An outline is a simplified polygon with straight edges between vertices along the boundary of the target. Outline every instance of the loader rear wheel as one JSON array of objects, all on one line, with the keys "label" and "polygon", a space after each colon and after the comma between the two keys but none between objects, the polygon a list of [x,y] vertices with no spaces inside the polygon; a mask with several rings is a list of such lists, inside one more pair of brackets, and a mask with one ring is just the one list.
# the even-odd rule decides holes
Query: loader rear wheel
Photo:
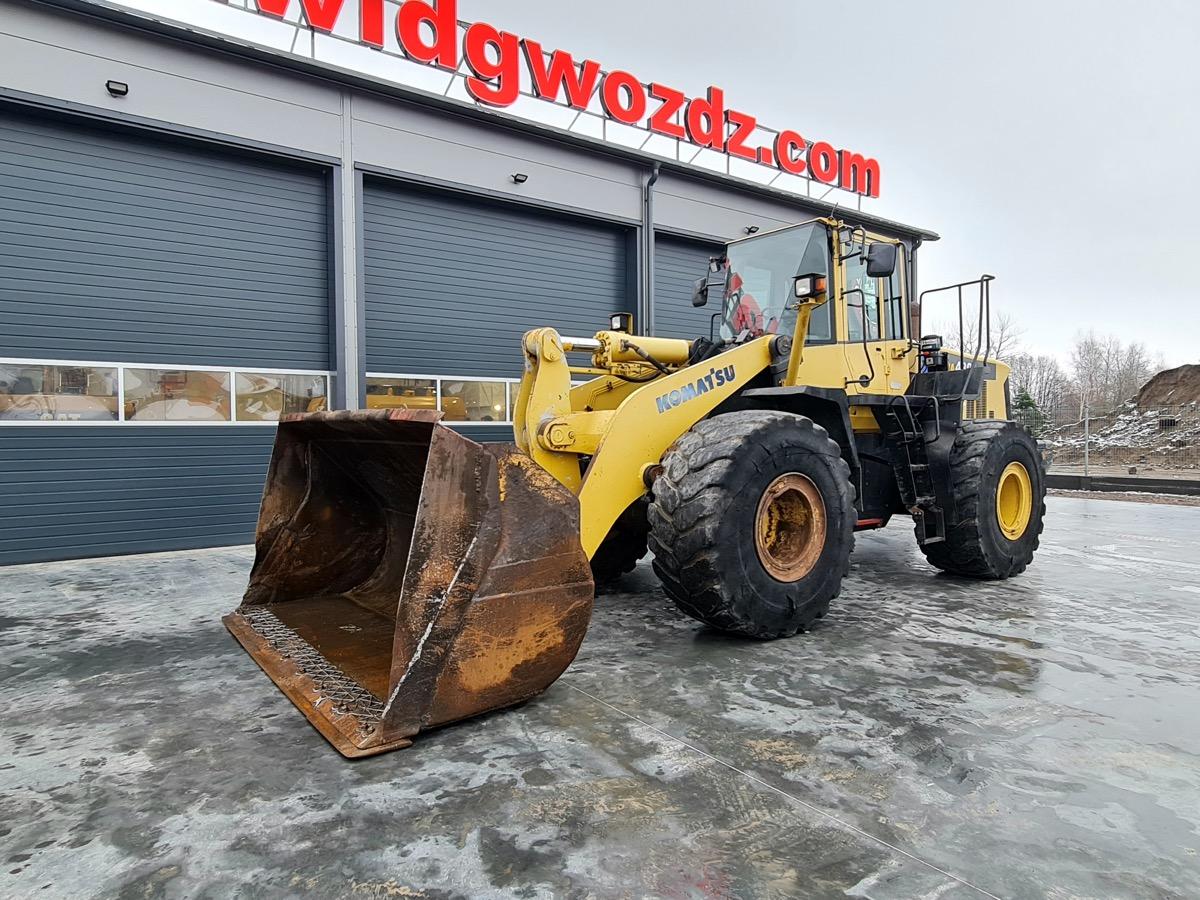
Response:
[{"label": "loader rear wheel", "polygon": [[648,552],[648,531],[647,512],[650,498],[644,496],[635,502],[619,517],[591,560],[593,579],[597,587],[608,585],[634,569],[636,565]]},{"label": "loader rear wheel", "polygon": [[1024,572],[1038,547],[1045,509],[1045,468],[1035,441],[1025,429],[1015,423],[999,421],[964,422],[950,453],[956,517],[947,517],[947,540],[920,547],[929,562],[938,568],[956,575],[986,579],[1004,579]]},{"label": "loader rear wheel", "polygon": [[683,612],[715,628],[762,639],[791,636],[823,616],[840,590],[854,542],[855,494],[847,464],[825,430],[804,416],[772,411],[747,411],[724,414],[697,424],[668,450],[663,459],[663,472],[655,482],[649,516],[654,568],[668,595]]}]

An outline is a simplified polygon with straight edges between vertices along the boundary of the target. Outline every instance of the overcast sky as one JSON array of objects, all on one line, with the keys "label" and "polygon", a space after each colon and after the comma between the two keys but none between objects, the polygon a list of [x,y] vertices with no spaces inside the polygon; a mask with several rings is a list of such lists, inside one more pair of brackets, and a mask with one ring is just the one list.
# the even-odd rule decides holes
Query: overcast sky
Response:
[{"label": "overcast sky", "polygon": [[960,0],[830,3],[766,0],[730,4],[711,0],[607,0],[601,4],[543,0],[459,0],[462,19],[482,20],[630,71],[698,93],[710,84],[723,86],[730,104],[755,113],[768,125],[798,129],[875,156],[883,166],[882,192],[871,211],[939,232],[943,240],[922,250],[922,287],[971,278],[985,271],[996,275],[993,303],[1016,316],[1030,349],[1064,355],[1076,331],[1090,327],[1144,342],[1174,365],[1200,359],[1200,50],[1200,4],[1193,0],[964,2]]},{"label": "overcast sky", "polygon": [[[1044,0],[815,3],[807,0],[756,0],[734,4],[712,0],[607,0],[591,3],[551,0],[459,0],[460,19],[481,20],[572,53],[701,95],[710,84],[725,88],[729,105],[756,114],[767,127],[794,127],[807,136],[875,156],[883,164],[882,196],[867,206],[871,212],[936,231],[943,239],[921,251],[922,288],[994,273],[993,307],[1011,313],[1024,330],[1024,348],[1066,358],[1075,333],[1088,328],[1142,342],[1172,365],[1200,361],[1200,209],[1200,55],[1200,3],[1193,0]],[[178,10],[180,0],[130,0],[136,5]]]}]

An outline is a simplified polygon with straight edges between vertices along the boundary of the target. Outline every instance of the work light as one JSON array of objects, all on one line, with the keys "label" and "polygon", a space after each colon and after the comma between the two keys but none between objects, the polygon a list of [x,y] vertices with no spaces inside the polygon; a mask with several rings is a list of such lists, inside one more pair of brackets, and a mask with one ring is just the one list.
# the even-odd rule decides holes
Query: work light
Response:
[{"label": "work light", "polygon": [[809,274],[795,277],[794,286],[794,297],[799,300],[809,299],[825,292],[827,281],[825,276],[817,274]]}]

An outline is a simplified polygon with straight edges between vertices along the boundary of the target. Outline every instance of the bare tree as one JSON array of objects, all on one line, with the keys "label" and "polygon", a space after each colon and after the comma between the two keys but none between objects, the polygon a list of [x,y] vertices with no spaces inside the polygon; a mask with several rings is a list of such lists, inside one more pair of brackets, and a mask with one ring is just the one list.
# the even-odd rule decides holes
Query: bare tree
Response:
[{"label": "bare tree", "polygon": [[1056,358],[1049,355],[1035,355],[1027,353],[1015,353],[1006,360],[1012,368],[1011,394],[1014,398],[1024,391],[1044,414],[1050,416],[1062,403],[1069,386],[1069,379]]},{"label": "bare tree", "polygon": [[960,333],[957,320],[952,323],[942,323],[940,332],[947,347],[970,357],[987,355],[988,359],[1000,359],[1006,361],[1018,351],[1024,331],[1010,314],[1004,313],[992,313],[990,334],[979,329],[979,317],[974,314],[964,314],[960,342]]},{"label": "bare tree", "polygon": [[1118,337],[1112,335],[1100,336],[1089,330],[1086,334],[1077,335],[1071,354],[1071,379],[1079,400],[1081,415],[1084,405],[1094,410],[1110,411],[1132,398],[1156,370],[1156,366],[1144,344],[1137,341],[1125,346]]}]

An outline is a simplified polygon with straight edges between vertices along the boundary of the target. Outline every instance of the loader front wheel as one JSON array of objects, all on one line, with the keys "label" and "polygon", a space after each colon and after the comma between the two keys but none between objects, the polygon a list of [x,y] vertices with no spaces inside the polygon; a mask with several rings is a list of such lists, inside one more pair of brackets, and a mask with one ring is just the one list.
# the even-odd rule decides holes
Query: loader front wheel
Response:
[{"label": "loader front wheel", "polygon": [[772,410],[728,413],[699,423],[673,445],[663,459],[663,472],[655,482],[649,516],[654,568],[668,595],[683,612],[715,628],[762,639],[791,636],[823,616],[840,590],[854,542],[855,494],[847,464],[825,430],[806,417]]},{"label": "loader front wheel", "polygon": [[950,574],[985,579],[1004,579],[1021,573],[1031,561],[1039,543],[1045,509],[1045,468],[1035,440],[1023,427],[1010,422],[983,420],[963,423],[952,448],[950,463],[956,513],[947,517],[946,541],[927,544],[920,548],[930,563]]}]

